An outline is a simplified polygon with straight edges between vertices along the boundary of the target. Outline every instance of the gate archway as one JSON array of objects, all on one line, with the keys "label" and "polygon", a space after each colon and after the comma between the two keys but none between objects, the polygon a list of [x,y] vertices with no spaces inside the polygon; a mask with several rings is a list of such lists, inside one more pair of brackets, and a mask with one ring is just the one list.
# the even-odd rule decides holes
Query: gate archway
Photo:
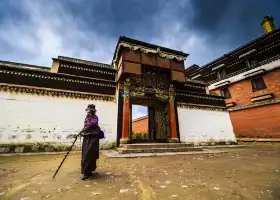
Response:
[{"label": "gate archway", "polygon": [[122,129],[122,133],[120,141],[121,144],[137,142],[133,140],[131,136],[132,132],[132,104],[148,106],[149,110],[149,130],[147,142],[178,142],[178,139],[176,125],[176,116],[174,103],[175,95],[175,91],[171,83],[170,78],[170,72],[167,70],[150,66],[143,66],[143,75],[128,75],[120,85],[120,89],[123,99],[123,106]]}]

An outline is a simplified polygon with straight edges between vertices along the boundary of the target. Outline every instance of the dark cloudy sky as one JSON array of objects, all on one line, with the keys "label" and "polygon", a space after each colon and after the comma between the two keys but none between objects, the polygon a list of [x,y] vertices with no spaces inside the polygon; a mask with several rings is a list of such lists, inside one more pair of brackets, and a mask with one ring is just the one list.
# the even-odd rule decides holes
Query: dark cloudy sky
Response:
[{"label": "dark cloudy sky", "polygon": [[228,51],[237,47],[264,33],[260,25],[264,15],[274,15],[276,23],[280,25],[280,0],[274,0],[168,0],[60,0],[0,0],[0,59],[33,64],[51,66],[51,57],[62,55],[102,62],[110,63],[118,37],[122,35],[168,47],[178,49],[190,54],[186,66],[196,63],[201,65],[206,63]]},{"label": "dark cloudy sky", "polygon": [[167,47],[181,50],[190,54],[185,66],[195,64],[202,65],[223,54],[263,34],[260,24],[265,15],[274,15],[276,25],[280,25],[280,0],[0,0],[0,60],[5,60],[47,66],[51,66],[51,58],[61,55],[102,62],[110,63],[118,37],[122,35]]}]

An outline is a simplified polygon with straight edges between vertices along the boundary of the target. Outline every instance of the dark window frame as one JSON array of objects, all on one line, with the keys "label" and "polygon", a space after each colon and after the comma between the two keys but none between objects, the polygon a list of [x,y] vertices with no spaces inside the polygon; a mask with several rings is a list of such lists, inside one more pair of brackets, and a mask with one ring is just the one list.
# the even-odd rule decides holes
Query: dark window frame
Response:
[{"label": "dark window frame", "polygon": [[[228,87],[225,87],[220,89],[221,96],[226,97],[224,98],[228,99],[232,98],[230,91]],[[228,93],[227,94],[227,95],[224,94]],[[226,93],[225,91],[226,89]]]},{"label": "dark window frame", "polygon": [[256,56],[250,56],[252,57],[248,57],[246,60],[246,62],[247,68],[249,68],[250,69],[255,67],[257,65],[257,61]]},{"label": "dark window frame", "polygon": [[220,80],[225,79],[227,75],[226,72],[226,70],[225,69],[221,69],[217,71],[217,79]]},{"label": "dark window frame", "polygon": [[[262,90],[268,89],[267,88],[267,87],[264,80],[262,76],[257,76],[259,77],[255,77],[251,79],[252,91],[255,92]],[[258,83],[256,82],[259,81]]]}]

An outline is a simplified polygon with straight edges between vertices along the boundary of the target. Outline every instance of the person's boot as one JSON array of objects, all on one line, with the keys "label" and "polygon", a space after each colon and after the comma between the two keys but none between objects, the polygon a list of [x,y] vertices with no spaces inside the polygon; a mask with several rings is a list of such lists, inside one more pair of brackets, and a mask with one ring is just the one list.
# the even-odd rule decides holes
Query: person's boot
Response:
[{"label": "person's boot", "polygon": [[91,176],[91,174],[84,174],[81,179],[84,180],[89,179]]}]

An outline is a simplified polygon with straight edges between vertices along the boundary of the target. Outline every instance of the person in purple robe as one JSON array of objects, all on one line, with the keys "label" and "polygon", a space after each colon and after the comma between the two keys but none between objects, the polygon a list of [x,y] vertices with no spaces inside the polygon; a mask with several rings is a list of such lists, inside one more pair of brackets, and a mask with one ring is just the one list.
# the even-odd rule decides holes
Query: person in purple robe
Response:
[{"label": "person in purple robe", "polygon": [[[81,169],[82,176],[82,180],[85,180],[91,177],[95,171],[97,167],[96,162],[98,158],[99,160],[99,139],[102,139],[103,133],[100,128],[98,122],[98,118],[96,114],[96,112],[95,105],[91,104],[89,104],[86,109],[87,113],[84,123],[84,127],[80,133],[81,136],[83,136],[82,150]],[[100,134],[101,133],[102,136],[101,137]]]}]

